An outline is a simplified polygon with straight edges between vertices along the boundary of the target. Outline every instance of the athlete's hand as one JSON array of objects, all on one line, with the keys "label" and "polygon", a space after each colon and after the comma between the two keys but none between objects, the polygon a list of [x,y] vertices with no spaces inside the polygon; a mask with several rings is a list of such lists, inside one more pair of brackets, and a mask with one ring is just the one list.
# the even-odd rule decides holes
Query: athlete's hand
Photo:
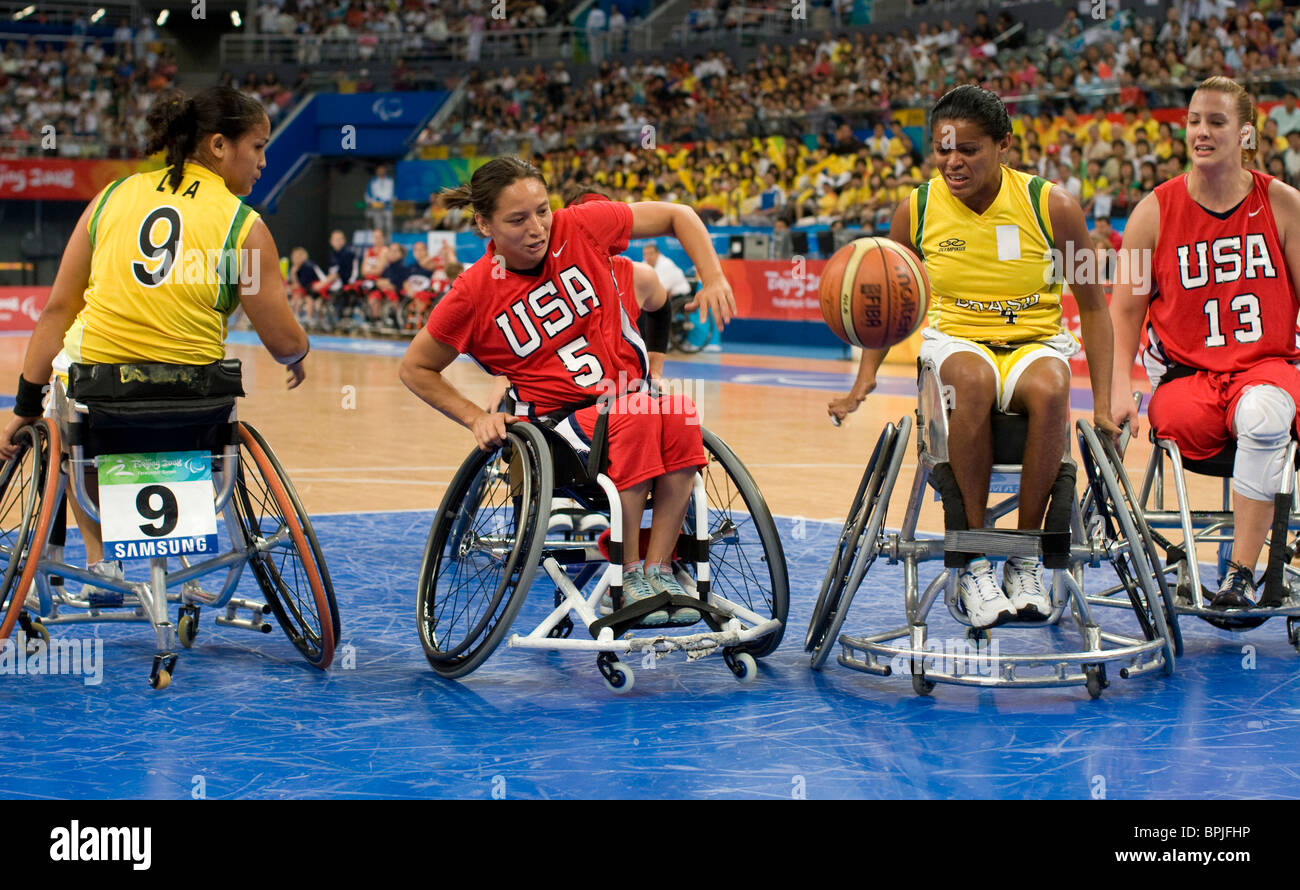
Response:
[{"label": "athlete's hand", "polygon": [[1121,432],[1120,428],[1121,424],[1117,424],[1110,415],[1112,411],[1094,412],[1094,425],[1099,433],[1110,437],[1117,450],[1119,449],[1120,438]]},{"label": "athlete's hand", "polygon": [[1112,399],[1110,418],[1115,427],[1119,428],[1128,423],[1130,435],[1136,434],[1139,429],[1139,414],[1137,401],[1129,395],[1116,394]]},{"label": "athlete's hand", "polygon": [[[865,388],[860,397],[853,392],[832,400],[828,404],[827,409],[833,425],[838,427],[847,416],[859,407],[876,387],[876,381],[872,379],[865,382]],[[861,382],[854,386],[856,390]]]},{"label": "athlete's hand", "polygon": [[24,426],[36,422],[40,416],[22,417],[14,415],[0,434],[0,459],[9,460],[17,454],[18,447],[12,441],[14,435]]},{"label": "athlete's hand", "polygon": [[723,277],[701,289],[684,308],[690,312],[700,308],[702,322],[707,322],[711,312],[718,327],[723,328],[737,313],[735,298],[729,283]]},{"label": "athlete's hand", "polygon": [[287,374],[286,381],[288,390],[292,390],[301,384],[306,377],[305,364],[305,358],[287,367]]},{"label": "athlete's hand", "polygon": [[515,422],[516,418],[503,412],[488,413],[484,412],[473,421],[471,428],[476,440],[477,447],[483,451],[490,451],[499,446],[506,440],[506,430],[507,424]]}]

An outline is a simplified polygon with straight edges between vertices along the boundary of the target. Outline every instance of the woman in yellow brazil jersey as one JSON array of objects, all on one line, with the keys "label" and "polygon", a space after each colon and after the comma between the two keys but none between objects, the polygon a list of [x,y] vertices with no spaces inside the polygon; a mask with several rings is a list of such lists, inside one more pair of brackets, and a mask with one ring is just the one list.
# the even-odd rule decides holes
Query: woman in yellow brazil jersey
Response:
[{"label": "woman in yellow brazil jersey", "polygon": [[[1062,270],[1079,305],[1083,336],[1088,348],[1095,424],[1110,435],[1118,434],[1109,414],[1112,336],[1105,298],[1099,283],[1073,279],[1070,261],[1093,249],[1081,207],[1063,188],[1000,164],[1011,143],[1012,128],[1006,108],[996,94],[966,84],[949,91],[933,108],[929,119],[938,176],[914,189],[893,214],[890,237],[916,251],[923,259],[933,290],[928,328],[924,329],[921,356],[934,362],[950,396],[949,459],[962,495],[969,528],[984,527],[993,451],[990,411],[1027,415],[1029,426],[1019,490],[1019,529],[1039,529],[1066,444],[1071,376],[1068,361],[1080,345],[1061,323]],[[1052,606],[1036,559],[1006,561],[1001,589],[989,559],[976,555],[960,574],[959,592],[972,623],[983,628],[1017,617],[1047,617]],[[876,386],[876,373],[888,350],[865,351],[852,392],[829,403],[827,412],[840,420],[855,409]],[[1065,268],[1054,271],[1053,255],[1066,257]]]},{"label": "woman in yellow brazil jersey", "polygon": [[[13,416],[0,439],[0,457],[7,459],[17,451],[10,441],[17,430],[42,415],[42,388],[56,370],[64,375],[70,363],[138,363],[207,364],[224,358],[228,315],[241,304],[270,354],[288,367],[288,388],[294,388],[304,380],[308,338],[289,310],[279,269],[279,253],[266,224],[238,198],[249,193],[263,170],[271,126],[259,102],[228,87],[213,87],[188,98],[177,93],[158,100],[148,114],[150,153],[165,149],[166,169],[128,176],[105,187],[82,213],[63,255],[50,296],[26,351]],[[104,564],[98,527],[73,502],[93,571],[121,578],[120,563]]]}]

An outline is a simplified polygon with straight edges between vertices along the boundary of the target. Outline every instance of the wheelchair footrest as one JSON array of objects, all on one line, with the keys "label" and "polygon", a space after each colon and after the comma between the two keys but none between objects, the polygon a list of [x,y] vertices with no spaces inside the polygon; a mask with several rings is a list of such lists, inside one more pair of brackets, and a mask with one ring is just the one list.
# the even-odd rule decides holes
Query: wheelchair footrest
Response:
[{"label": "wheelchair footrest", "polygon": [[670,610],[670,620],[665,624],[649,626],[641,624],[642,618],[656,611],[688,608],[696,610],[713,630],[719,630],[723,621],[729,620],[730,615],[698,598],[686,595],[671,595],[666,592],[661,592],[615,611],[590,625],[589,630],[593,638],[597,638],[604,628],[609,627],[616,638],[633,628],[661,629],[665,627],[681,627],[690,626],[698,622],[673,622]]},{"label": "wheelchair footrest", "polygon": [[1015,530],[981,529],[975,530],[946,531],[944,541],[944,549],[948,552],[975,553],[991,553],[1010,557],[1031,558],[1041,558],[1046,568],[1068,568],[1069,562],[1071,533],[1034,530]]}]

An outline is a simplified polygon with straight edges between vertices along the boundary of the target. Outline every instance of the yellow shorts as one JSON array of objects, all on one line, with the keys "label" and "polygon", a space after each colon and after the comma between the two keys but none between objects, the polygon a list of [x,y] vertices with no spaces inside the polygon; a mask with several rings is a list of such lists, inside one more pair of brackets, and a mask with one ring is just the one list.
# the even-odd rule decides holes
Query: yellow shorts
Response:
[{"label": "yellow shorts", "polygon": [[1068,364],[1069,358],[1079,351],[1079,342],[1067,331],[1046,340],[1035,341],[1003,347],[993,347],[981,342],[944,334],[931,327],[923,329],[920,359],[931,361],[940,371],[944,360],[957,353],[967,352],[979,355],[993,368],[997,382],[996,408],[1000,413],[1011,413],[1009,407],[1019,378],[1032,363],[1042,357],[1052,357]]}]

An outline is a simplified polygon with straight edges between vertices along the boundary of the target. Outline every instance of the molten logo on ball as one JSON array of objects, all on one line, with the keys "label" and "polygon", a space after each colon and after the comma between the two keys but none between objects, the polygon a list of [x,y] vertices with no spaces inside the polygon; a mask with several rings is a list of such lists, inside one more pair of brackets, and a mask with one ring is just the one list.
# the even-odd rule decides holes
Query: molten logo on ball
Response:
[{"label": "molten logo on ball", "polygon": [[855,240],[834,253],[822,274],[819,292],[824,319],[835,335],[851,345],[869,349],[886,348],[906,339],[916,330],[925,316],[929,302],[929,284],[922,263],[907,247],[889,239],[869,237]]}]

